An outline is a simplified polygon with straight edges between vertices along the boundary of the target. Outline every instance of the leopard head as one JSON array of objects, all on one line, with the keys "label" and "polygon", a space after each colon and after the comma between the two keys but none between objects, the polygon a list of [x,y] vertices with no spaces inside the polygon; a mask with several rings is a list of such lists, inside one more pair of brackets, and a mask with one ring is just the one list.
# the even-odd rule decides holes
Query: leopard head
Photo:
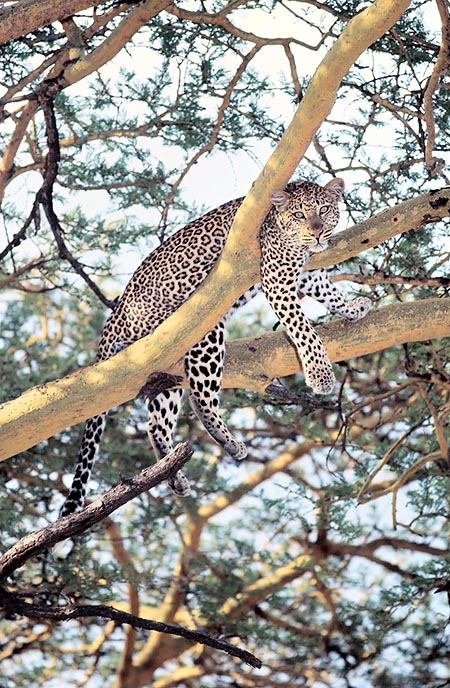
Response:
[{"label": "leopard head", "polygon": [[315,183],[306,181],[288,183],[286,190],[274,192],[271,197],[271,201],[274,207],[275,219],[278,226],[283,233],[294,239],[314,253],[324,251],[328,246],[329,240],[339,220],[339,212],[338,203],[344,189],[344,181],[338,177],[330,181],[322,187]]}]

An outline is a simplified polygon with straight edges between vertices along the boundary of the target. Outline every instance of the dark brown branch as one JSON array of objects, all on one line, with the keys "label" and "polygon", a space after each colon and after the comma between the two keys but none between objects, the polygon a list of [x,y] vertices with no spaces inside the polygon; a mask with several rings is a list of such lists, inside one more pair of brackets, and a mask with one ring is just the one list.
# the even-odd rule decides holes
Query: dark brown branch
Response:
[{"label": "dark brown branch", "polygon": [[38,207],[39,203],[38,199],[35,199],[32,209],[29,215],[25,221],[21,229],[16,232],[13,237],[8,243],[4,249],[0,253],[0,261],[2,261],[8,254],[12,252],[15,247],[19,246],[21,242],[27,238],[27,231],[33,221],[37,222],[36,221]]},{"label": "dark brown branch", "polygon": [[289,389],[280,384],[270,383],[265,390],[266,394],[273,396],[278,403],[289,405],[298,405],[304,407],[304,412],[306,413],[318,408],[332,409],[336,409],[336,402],[306,393],[299,393]]},{"label": "dark brown branch", "polygon": [[105,494],[77,513],[69,515],[59,520],[54,524],[33,532],[20,539],[16,544],[4,553],[0,559],[0,582],[2,582],[16,570],[32,557],[53,547],[56,543],[86,530],[138,495],[150,489],[156,485],[174,475],[192,456],[192,451],[186,443],[182,443],[155,465],[144,469],[137,475],[108,490]]},{"label": "dark brown branch", "polygon": [[69,262],[77,274],[82,278],[103,304],[110,308],[114,307],[114,300],[108,299],[84,270],[80,262],[72,255],[63,238],[63,231],[53,205],[53,187],[57,176],[60,159],[60,147],[53,102],[55,96],[66,84],[65,77],[61,76],[44,82],[36,91],[36,97],[42,107],[45,119],[48,150],[45,165],[43,185],[38,193],[38,198],[43,207],[52,232],[56,241],[60,256]]},{"label": "dark brown branch", "polygon": [[30,618],[47,619],[56,622],[82,618],[98,617],[112,620],[118,624],[128,624],[132,627],[179,636],[187,640],[221,650],[240,659],[253,667],[261,668],[262,662],[250,652],[243,650],[224,641],[214,638],[203,632],[187,629],[176,625],[159,622],[142,618],[106,605],[79,605],[68,604],[63,607],[49,607],[22,601],[19,596],[0,587],[0,603],[8,615],[14,615],[19,614]]},{"label": "dark brown branch", "polygon": [[382,271],[376,271],[368,275],[360,275],[352,273],[338,273],[331,278],[333,282],[348,280],[353,282],[372,286],[380,284],[417,286],[442,287],[450,287],[450,277],[436,277],[401,275],[391,275]]}]

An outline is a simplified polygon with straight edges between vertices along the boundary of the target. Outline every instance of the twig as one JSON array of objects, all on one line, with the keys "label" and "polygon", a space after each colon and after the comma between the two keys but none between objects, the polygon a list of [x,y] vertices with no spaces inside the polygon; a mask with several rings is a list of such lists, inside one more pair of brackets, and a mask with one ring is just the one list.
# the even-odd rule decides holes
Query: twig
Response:
[{"label": "twig", "polygon": [[105,494],[77,513],[69,515],[46,527],[31,533],[22,538],[0,557],[0,582],[2,582],[16,570],[32,557],[53,547],[56,543],[86,530],[138,495],[174,475],[192,456],[192,451],[186,443],[181,443],[165,457],[152,466],[144,469],[137,475],[108,490]]},{"label": "twig", "polygon": [[2,261],[8,254],[12,252],[15,247],[19,246],[21,242],[27,238],[27,230],[36,219],[38,208],[39,202],[37,197],[33,204],[32,209],[20,230],[17,231],[12,238],[8,243],[4,249],[0,253],[0,261]]},{"label": "twig", "polygon": [[41,619],[45,618],[54,621],[65,621],[80,618],[98,617],[110,619],[119,624],[128,624],[134,627],[179,636],[191,641],[224,651],[228,654],[237,657],[251,666],[257,668],[261,668],[262,662],[252,654],[226,642],[212,637],[201,631],[190,630],[173,624],[168,624],[142,618],[105,605],[78,605],[68,604],[62,607],[49,607],[22,601],[19,596],[0,587],[0,603],[8,614],[18,614],[28,617]]}]

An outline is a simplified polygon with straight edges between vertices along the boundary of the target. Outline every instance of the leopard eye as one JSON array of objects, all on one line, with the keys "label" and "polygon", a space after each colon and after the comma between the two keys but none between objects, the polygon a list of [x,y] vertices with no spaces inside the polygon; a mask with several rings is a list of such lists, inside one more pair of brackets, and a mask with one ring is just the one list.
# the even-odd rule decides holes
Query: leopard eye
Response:
[{"label": "leopard eye", "polygon": [[324,205],[320,207],[319,213],[320,215],[324,215],[329,212],[330,208],[330,205]]},{"label": "leopard eye", "polygon": [[305,216],[303,212],[301,211],[297,211],[293,213],[293,214],[296,219],[305,219]]}]

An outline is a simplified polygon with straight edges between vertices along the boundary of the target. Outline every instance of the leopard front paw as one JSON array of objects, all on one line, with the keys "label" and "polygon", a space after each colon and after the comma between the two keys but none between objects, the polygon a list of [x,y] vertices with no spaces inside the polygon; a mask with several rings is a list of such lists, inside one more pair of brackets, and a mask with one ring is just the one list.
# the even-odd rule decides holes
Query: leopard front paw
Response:
[{"label": "leopard front paw", "polygon": [[360,296],[356,298],[347,304],[348,308],[344,316],[348,321],[353,322],[357,321],[365,317],[370,309],[372,305],[370,298]]},{"label": "leopard front paw", "polygon": [[231,440],[223,445],[224,449],[227,453],[233,460],[233,461],[238,462],[247,457],[248,451],[245,443],[235,440]]},{"label": "leopard front paw", "polygon": [[318,367],[309,368],[305,370],[305,381],[308,386],[312,388],[313,392],[317,394],[328,394],[332,393],[336,381],[331,364],[328,366],[322,367],[318,368]]}]

